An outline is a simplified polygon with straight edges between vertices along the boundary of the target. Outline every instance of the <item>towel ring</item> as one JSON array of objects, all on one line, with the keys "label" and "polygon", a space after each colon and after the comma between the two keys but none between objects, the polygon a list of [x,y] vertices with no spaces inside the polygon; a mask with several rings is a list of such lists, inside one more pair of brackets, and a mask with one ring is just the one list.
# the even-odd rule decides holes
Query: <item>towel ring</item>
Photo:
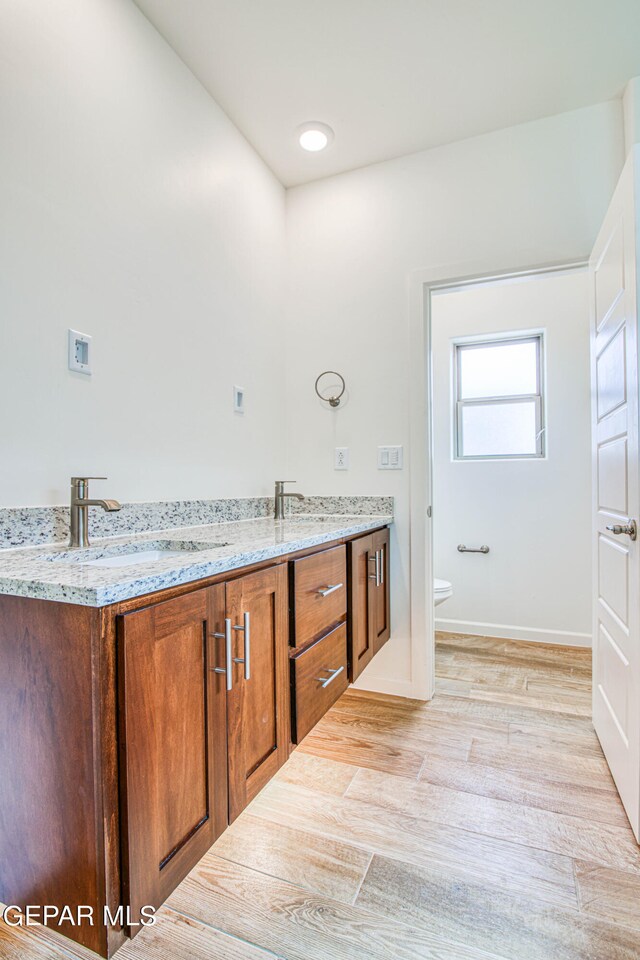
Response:
[{"label": "towel ring", "polygon": [[[315,391],[318,396],[323,402],[327,402],[330,406],[335,408],[339,406],[341,398],[345,392],[346,386],[345,381],[341,374],[335,371],[327,370],[320,374],[315,381]],[[342,385],[342,387],[338,393],[329,397],[323,396],[319,388],[320,380],[326,376],[333,376],[339,378]]]}]

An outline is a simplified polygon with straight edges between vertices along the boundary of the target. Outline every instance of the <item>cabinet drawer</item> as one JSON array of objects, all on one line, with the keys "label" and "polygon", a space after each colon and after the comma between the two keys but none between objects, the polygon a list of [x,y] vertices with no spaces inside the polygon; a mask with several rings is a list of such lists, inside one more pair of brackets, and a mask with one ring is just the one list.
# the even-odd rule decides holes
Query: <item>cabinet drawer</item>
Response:
[{"label": "cabinet drawer", "polygon": [[342,624],[291,661],[293,696],[292,732],[293,742],[298,744],[304,738],[332,705],[347,688],[348,684],[347,667],[347,637],[346,624]]},{"label": "cabinet drawer", "polygon": [[345,619],[347,604],[346,575],[346,547],[343,545],[291,562],[291,594],[292,601],[291,644],[300,647],[327,632],[332,626]]}]

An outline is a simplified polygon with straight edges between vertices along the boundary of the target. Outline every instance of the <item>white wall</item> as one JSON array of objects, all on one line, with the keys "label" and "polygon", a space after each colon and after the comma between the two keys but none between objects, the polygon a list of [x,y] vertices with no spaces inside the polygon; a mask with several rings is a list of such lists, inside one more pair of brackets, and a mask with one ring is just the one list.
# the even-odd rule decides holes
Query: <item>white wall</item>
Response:
[{"label": "white wall", "polygon": [[625,133],[625,154],[628,154],[631,149],[636,143],[640,142],[640,77],[635,77],[630,80],[626,86],[623,97],[624,135]]},{"label": "white wall", "polygon": [[[432,304],[434,487],[434,568],[436,576],[451,581],[455,595],[436,609],[437,628],[454,632],[589,645],[591,612],[591,472],[588,272],[583,270],[478,286],[433,295]],[[501,461],[457,461],[452,458],[453,393],[452,342],[457,338],[543,329],[545,352],[546,454],[544,459]],[[489,555],[458,553],[457,543],[490,545]]]},{"label": "white wall", "polygon": [[[363,676],[363,686],[411,695],[414,689],[410,648],[410,558],[409,471],[383,473],[376,470],[376,445],[386,443],[409,444],[408,291],[411,271],[442,266],[445,275],[458,276],[462,265],[482,259],[495,270],[587,256],[620,171],[624,154],[621,102],[614,101],[381,164],[287,191],[290,279],[288,358],[288,472],[305,492],[395,494],[397,521],[392,541],[393,637]],[[349,402],[335,412],[326,410],[313,395],[313,381],[327,366],[344,373],[350,391]],[[351,448],[351,469],[343,474],[333,470],[333,445],[345,445]]]},{"label": "white wall", "polygon": [[[287,404],[288,473],[311,493],[383,493],[397,496],[393,581],[393,640],[373,664],[363,682],[411,694],[413,676],[409,648],[409,473],[377,473],[374,463],[378,443],[408,443],[408,277],[414,269],[471,261],[482,255],[498,268],[588,254],[624,157],[621,103],[604,104],[370,167],[288,192],[289,280],[285,385],[281,312],[284,193],[261,161],[130,0],[9,0],[0,6],[0,203],[0,365],[0,505],[65,502],[70,473],[106,473],[110,479],[99,491],[124,500],[267,493],[284,460],[283,422]],[[315,376],[328,365],[346,374],[350,400],[336,412],[328,412],[312,393]],[[93,334],[95,372],[91,381],[66,370],[66,328]],[[245,419],[231,413],[231,387],[237,381],[248,390]],[[351,446],[351,471],[333,472],[333,445]]]},{"label": "white wall", "polygon": [[[9,0],[0,5],[0,365],[0,506],[66,502],[71,473],[108,474],[109,481],[93,490],[125,500],[268,494],[284,463],[284,364],[280,350],[284,254],[284,191],[260,159],[131,0]],[[93,335],[95,373],[91,379],[66,369],[67,327]],[[245,386],[247,411],[243,418],[232,413],[232,384]]]}]

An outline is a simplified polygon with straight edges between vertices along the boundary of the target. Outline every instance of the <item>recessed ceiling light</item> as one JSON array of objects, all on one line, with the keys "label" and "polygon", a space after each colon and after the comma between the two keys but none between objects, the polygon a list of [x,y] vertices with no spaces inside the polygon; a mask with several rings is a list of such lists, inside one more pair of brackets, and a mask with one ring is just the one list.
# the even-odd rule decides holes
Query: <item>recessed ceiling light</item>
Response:
[{"label": "recessed ceiling light", "polygon": [[328,125],[321,122],[314,121],[306,123],[298,128],[298,137],[300,145],[304,150],[311,152],[317,152],[323,150],[332,142],[334,135],[333,130]]}]

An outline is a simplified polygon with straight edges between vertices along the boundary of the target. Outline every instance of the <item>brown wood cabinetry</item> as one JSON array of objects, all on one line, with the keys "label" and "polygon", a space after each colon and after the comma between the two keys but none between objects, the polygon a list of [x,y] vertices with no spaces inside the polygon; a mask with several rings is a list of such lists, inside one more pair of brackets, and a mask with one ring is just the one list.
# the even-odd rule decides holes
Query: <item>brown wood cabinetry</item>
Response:
[{"label": "brown wood cabinetry", "polygon": [[[115,719],[114,683],[102,685],[100,674],[114,677],[113,661],[105,650],[99,658],[101,627],[100,611],[75,605],[9,596],[0,597],[0,899],[4,904],[69,906],[73,918],[82,904],[100,916],[112,878],[104,851],[117,840],[110,832],[111,823],[101,816],[103,793],[115,800],[109,784],[115,768],[113,751],[96,756],[94,724],[108,726]],[[114,949],[118,941],[104,925],[74,925],[71,919],[62,923],[59,932],[102,954]]]},{"label": "brown wood cabinetry", "polygon": [[346,617],[347,605],[346,546],[340,545],[290,562],[290,583],[291,609],[290,644],[299,648],[320,637]]},{"label": "brown wood cabinetry", "polygon": [[[373,638],[373,656],[377,653],[390,637],[390,593],[389,560],[389,529],[386,528],[372,533],[373,565],[373,577],[369,577],[369,589],[372,600],[372,608],[371,627]],[[378,557],[377,566],[377,581],[375,580],[376,574],[376,553]]]},{"label": "brown wood cabinetry", "polygon": [[349,592],[348,615],[349,647],[349,679],[353,682],[369,663],[373,655],[373,646],[371,626],[371,605],[369,583],[372,567],[373,544],[372,535],[353,540],[348,546],[348,588]]},{"label": "brown wood cabinetry", "polygon": [[292,713],[292,738],[294,743],[299,743],[310,731],[348,686],[347,657],[347,639],[346,624],[342,623],[327,635],[295,657],[291,658],[292,688],[293,692]]},{"label": "brown wood cabinetry", "polygon": [[289,745],[288,657],[287,634],[287,584],[286,565],[282,564],[243,577],[226,585],[226,618],[231,629],[233,660],[233,683],[227,701],[229,768],[229,821],[233,821],[288,757]]},{"label": "brown wood cabinetry", "polygon": [[354,681],[390,637],[389,547],[389,530],[386,528],[351,541],[348,545],[348,587],[349,591],[348,618],[350,644],[349,651],[349,680]]},{"label": "brown wood cabinetry", "polygon": [[139,922],[142,905],[159,906],[288,756],[287,565],[280,565],[119,616],[117,623],[120,682],[121,817],[123,893],[134,923]]},{"label": "brown wood cabinetry", "polygon": [[295,649],[291,652],[291,740],[297,744],[301,741],[348,686],[346,617],[347,613],[347,579],[346,546],[341,545],[290,561],[290,642]]},{"label": "brown wood cabinetry", "polygon": [[[0,595],[0,728],[8,734],[0,739],[0,901],[18,905],[91,906],[95,922],[64,923],[59,931],[107,958],[136,932],[143,905],[158,906],[284,762],[294,742],[302,739],[389,637],[388,529],[380,529],[366,536],[175,587],[100,609]],[[103,923],[106,908],[112,918],[125,909],[122,921]]]},{"label": "brown wood cabinetry", "polygon": [[216,652],[213,634],[216,615],[216,593],[225,592],[223,587],[210,587],[118,617],[117,627],[119,652],[120,710],[122,875],[124,902],[130,906],[132,923],[140,923],[143,905],[159,906],[224,830],[227,824],[227,774],[226,695],[224,678],[214,672]]}]

